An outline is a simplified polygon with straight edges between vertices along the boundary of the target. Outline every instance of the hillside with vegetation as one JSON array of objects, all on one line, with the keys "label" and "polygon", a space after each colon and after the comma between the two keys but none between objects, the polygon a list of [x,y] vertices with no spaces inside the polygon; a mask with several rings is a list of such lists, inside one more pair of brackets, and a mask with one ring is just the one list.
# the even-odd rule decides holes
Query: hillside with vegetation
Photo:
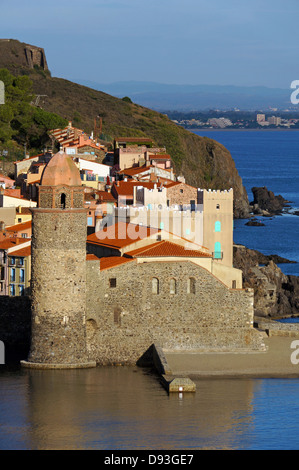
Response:
[{"label": "hillside with vegetation", "polygon": [[[133,103],[127,97],[119,99],[102,92],[59,78],[52,77],[47,67],[45,57],[39,54],[37,63],[24,60],[25,48],[32,47],[16,41],[0,41],[0,67],[5,67],[14,77],[9,86],[7,98],[7,106],[0,116],[0,140],[7,145],[28,145],[27,150],[36,151],[39,143],[40,149],[50,143],[44,130],[58,127],[70,119],[74,126],[82,129],[87,133],[93,132],[96,119],[99,138],[112,145],[114,137],[151,137],[157,146],[166,148],[173,161],[176,173],[185,176],[187,183],[200,188],[227,189],[233,187],[235,199],[235,217],[245,217],[248,213],[248,197],[229,151],[223,146],[214,140],[196,135],[175,124],[165,115]],[[4,76],[8,72],[2,70],[0,78]]]}]

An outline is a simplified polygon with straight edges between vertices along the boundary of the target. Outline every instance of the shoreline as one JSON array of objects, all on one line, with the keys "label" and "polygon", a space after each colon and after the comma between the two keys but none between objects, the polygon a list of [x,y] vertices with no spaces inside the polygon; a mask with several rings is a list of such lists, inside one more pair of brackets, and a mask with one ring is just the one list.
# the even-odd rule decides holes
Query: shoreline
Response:
[{"label": "shoreline", "polygon": [[196,379],[207,378],[299,378],[299,359],[297,362],[296,352],[299,342],[299,331],[293,336],[268,335],[264,333],[265,337],[264,340],[267,347],[267,351],[233,352],[211,352],[189,351],[163,351],[168,368],[173,376],[188,376]]},{"label": "shoreline", "polygon": [[238,129],[224,128],[226,129],[216,128],[196,128],[192,129],[184,127],[185,126],[179,126],[184,128],[185,130],[193,132],[196,131],[201,131],[199,132],[206,131],[217,132],[238,131],[236,132],[242,131],[251,132],[255,131],[260,132],[284,132],[295,131],[299,131],[299,128],[295,129],[284,129],[280,128],[276,129],[248,129],[244,128]]}]

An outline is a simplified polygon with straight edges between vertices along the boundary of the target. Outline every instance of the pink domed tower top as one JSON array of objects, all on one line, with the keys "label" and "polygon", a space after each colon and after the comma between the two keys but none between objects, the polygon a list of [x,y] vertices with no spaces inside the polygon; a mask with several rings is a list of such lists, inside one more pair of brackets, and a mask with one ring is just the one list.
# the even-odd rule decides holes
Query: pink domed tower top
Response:
[{"label": "pink domed tower top", "polygon": [[83,208],[84,206],[84,188],[82,184],[79,170],[70,156],[62,152],[59,152],[53,156],[43,171],[39,188],[38,208],[56,209],[61,210]]},{"label": "pink domed tower top", "polygon": [[79,171],[77,167],[70,156],[62,152],[59,152],[53,156],[45,168],[41,180],[41,185],[46,186],[56,186],[60,185],[77,186],[81,186],[81,180]]}]

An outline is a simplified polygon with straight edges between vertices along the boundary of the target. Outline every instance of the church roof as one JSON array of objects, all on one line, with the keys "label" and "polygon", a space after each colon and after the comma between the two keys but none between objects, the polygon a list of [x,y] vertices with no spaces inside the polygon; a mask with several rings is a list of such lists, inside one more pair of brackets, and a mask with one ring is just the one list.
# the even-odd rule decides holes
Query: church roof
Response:
[{"label": "church roof", "polygon": [[99,231],[89,235],[87,238],[87,243],[95,245],[103,246],[115,249],[120,249],[135,243],[138,241],[145,239],[161,231],[158,229],[131,223],[119,222]]},{"label": "church roof", "polygon": [[126,253],[126,255],[134,257],[183,257],[206,258],[210,258],[213,256],[211,254],[199,249],[189,249],[184,246],[168,241],[162,240],[147,246],[142,247],[131,251]]},{"label": "church roof", "polygon": [[45,168],[42,175],[41,180],[41,185],[46,186],[56,186],[60,185],[77,186],[81,186],[81,181],[79,169],[77,167],[70,156],[62,152],[59,152],[53,156]]}]

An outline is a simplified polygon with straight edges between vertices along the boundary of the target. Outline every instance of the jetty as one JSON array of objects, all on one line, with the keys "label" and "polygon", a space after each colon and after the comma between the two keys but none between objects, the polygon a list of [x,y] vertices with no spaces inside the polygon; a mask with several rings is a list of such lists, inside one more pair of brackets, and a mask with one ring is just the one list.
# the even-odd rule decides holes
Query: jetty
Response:
[{"label": "jetty", "polygon": [[156,346],[155,366],[161,377],[161,381],[168,392],[184,392],[178,388],[190,384],[190,389],[195,392],[195,385],[192,389],[192,379],[205,378],[276,378],[299,378],[299,324],[284,324],[272,321],[263,321],[258,326],[264,335],[265,351],[235,351],[191,350],[168,350]]}]

